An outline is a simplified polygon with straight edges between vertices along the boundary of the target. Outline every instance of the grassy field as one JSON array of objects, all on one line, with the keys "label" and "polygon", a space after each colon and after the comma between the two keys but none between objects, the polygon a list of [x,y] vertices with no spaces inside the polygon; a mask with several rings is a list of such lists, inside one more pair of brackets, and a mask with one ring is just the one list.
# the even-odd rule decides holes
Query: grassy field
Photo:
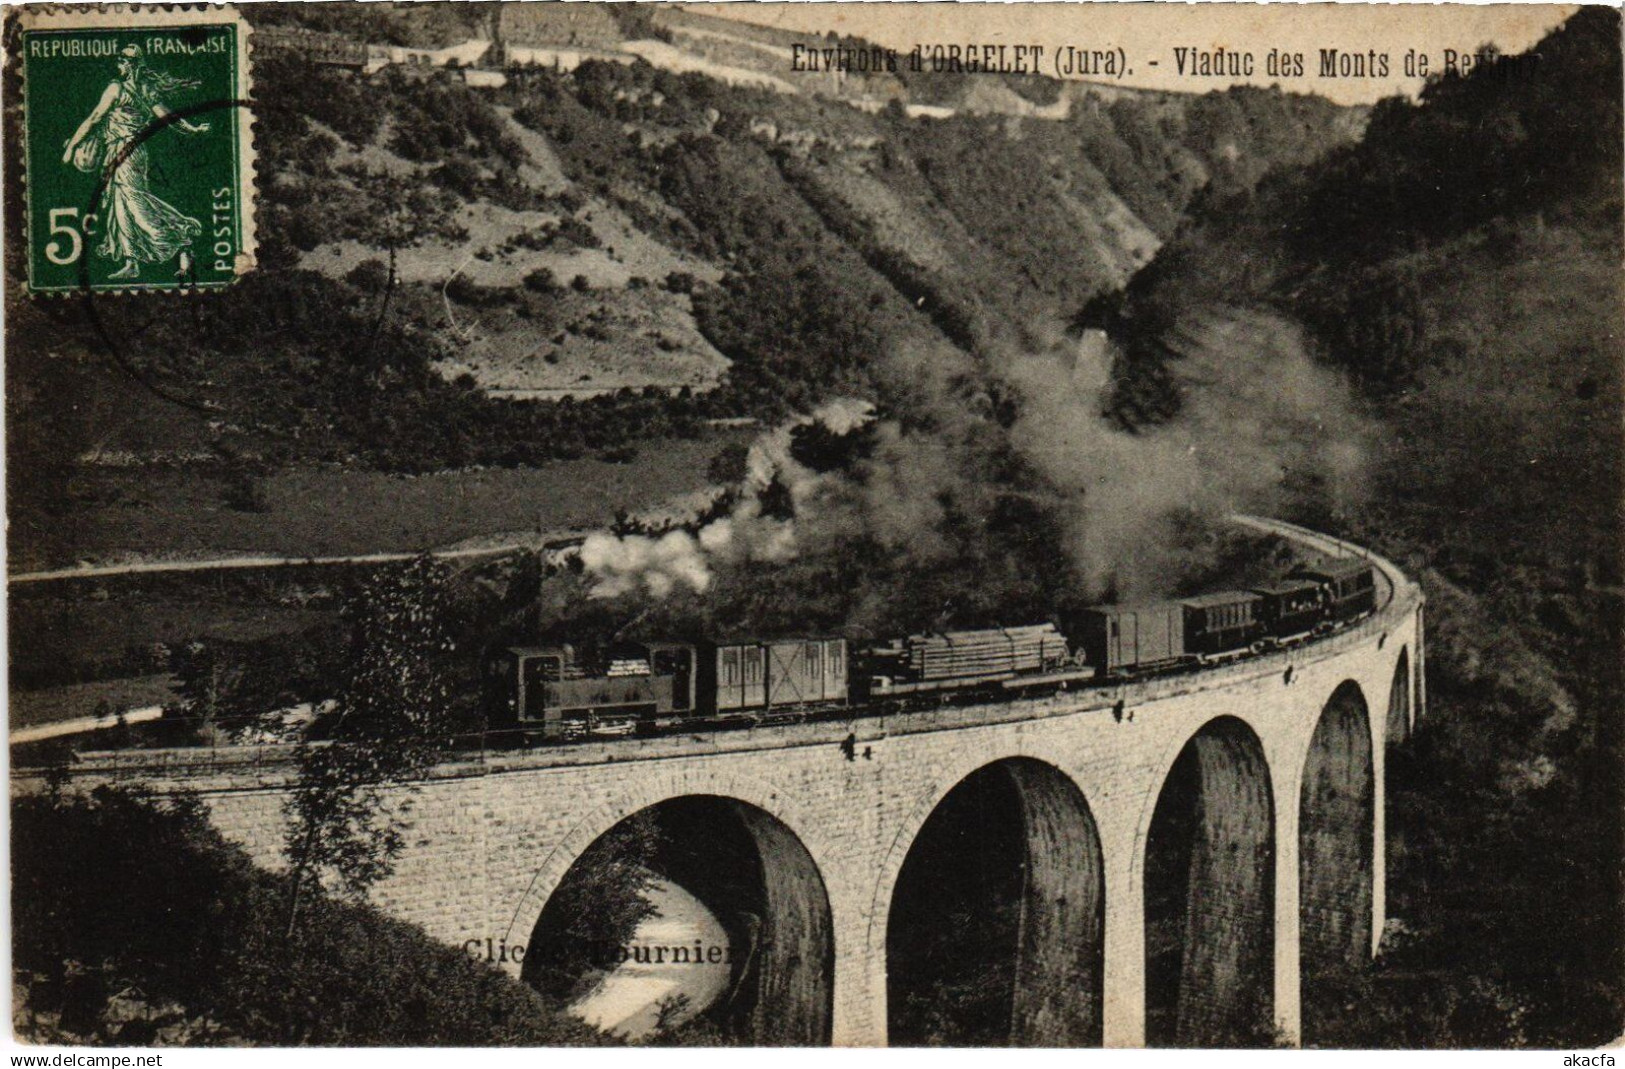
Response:
[{"label": "grassy field", "polygon": [[102,680],[146,675],[166,669],[158,648],[197,639],[249,641],[310,628],[330,619],[330,608],[301,606],[286,581],[266,581],[264,591],[249,592],[236,584],[222,589],[211,574],[178,576],[160,588],[121,580],[95,584],[73,582],[62,589],[21,591],[9,601],[11,692]]},{"label": "grassy field", "polygon": [[69,596],[27,596],[10,600],[9,724],[12,729],[166,703],[173,695],[171,678],[167,673],[167,649],[194,640],[252,640],[309,630],[335,619],[331,610],[276,604],[277,595],[251,597],[238,590],[219,590],[207,576],[187,576],[160,590],[128,582],[84,587],[76,583]]},{"label": "grassy field", "polygon": [[106,710],[120,711],[164,704],[173,697],[173,679],[165,673],[13,692],[9,701],[9,725],[14,729],[96,715]]},{"label": "grassy field", "polygon": [[82,510],[73,524],[56,524],[18,515],[11,537],[13,572],[68,566],[80,561],[104,562],[259,554],[311,557],[439,548],[482,536],[603,525],[619,509],[639,509],[705,486],[708,461],[729,441],[750,437],[750,431],[720,431],[705,440],[650,443],[626,464],[590,459],[561,462],[540,468],[472,470],[405,476],[327,468],[298,468],[260,479],[264,511],[245,511],[227,505],[223,478],[201,476],[196,468],[87,470],[79,479],[81,492],[94,498],[97,506]]}]

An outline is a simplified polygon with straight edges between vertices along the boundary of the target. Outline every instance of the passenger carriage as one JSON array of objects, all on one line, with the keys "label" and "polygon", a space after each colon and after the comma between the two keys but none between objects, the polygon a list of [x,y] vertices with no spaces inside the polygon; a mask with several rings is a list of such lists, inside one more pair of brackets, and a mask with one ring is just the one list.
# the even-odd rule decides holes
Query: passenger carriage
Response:
[{"label": "passenger carriage", "polygon": [[1261,611],[1263,596],[1249,591],[1230,591],[1189,598],[1180,602],[1183,615],[1186,654],[1203,659],[1235,656],[1249,651],[1266,633]]}]

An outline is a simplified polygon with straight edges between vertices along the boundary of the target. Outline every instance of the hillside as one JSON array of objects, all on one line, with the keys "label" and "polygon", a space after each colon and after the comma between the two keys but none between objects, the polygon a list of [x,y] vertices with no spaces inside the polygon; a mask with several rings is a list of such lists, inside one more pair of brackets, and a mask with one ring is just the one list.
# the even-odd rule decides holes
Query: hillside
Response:
[{"label": "hillside", "polygon": [[1374,110],[1364,139],[1307,168],[1280,171],[1240,196],[1208,198],[1122,294],[1092,303],[1079,321],[1109,328],[1120,345],[1115,412],[1124,425],[1144,429],[1184,420],[1226,343],[1205,325],[1239,315],[1268,315],[1301,325],[1310,351],[1351,378],[1377,427],[1364,508],[1312,519],[1393,556],[1422,580],[1429,599],[1429,718],[1414,741],[1391,755],[1389,915],[1396,920],[1381,963],[1348,998],[1365,1009],[1318,1022],[1324,1045],[1581,1045],[1611,1040],[1621,1031],[1619,897],[1621,558],[1621,211],[1620,14],[1592,7],[1539,43],[1535,64],[1511,60],[1429,86],[1418,104],[1390,100]]},{"label": "hillside", "polygon": [[568,1016],[513,979],[367,904],[321,893],[310,896],[297,928],[288,928],[289,878],[256,868],[245,853],[212,828],[196,795],[162,801],[141,790],[100,787],[86,796],[58,792],[15,799],[10,812],[15,864],[12,1033],[25,1044],[118,1047],[605,1045],[610,1039]]},{"label": "hillside", "polygon": [[[184,320],[152,316],[143,302],[103,302],[91,323],[74,303],[11,302],[12,453],[31,484],[14,486],[16,559],[70,559],[73,546],[42,553],[17,541],[66,533],[29,515],[77,485],[89,496],[112,494],[99,455],[267,475],[290,464],[326,463],[391,471],[539,464],[689,433],[706,417],[776,417],[839,391],[873,395],[872,357],[897,346],[947,344],[985,356],[992,345],[1048,336],[1091,295],[1121,285],[1168,235],[1198,188],[1243,189],[1273,164],[1307,161],[1347,138],[1360,117],[1317,100],[1261,91],[1117,99],[1075,87],[1066,119],[968,113],[931,121],[810,93],[780,94],[635,63],[589,62],[572,73],[535,72],[499,88],[473,89],[454,71],[387,68],[370,75],[308,64],[283,51],[257,59],[260,271]],[[375,5],[362,12],[318,4],[249,10],[250,17],[396,46],[437,47],[481,31],[484,17],[459,5]],[[567,407],[509,402],[568,395],[586,403]],[[619,12],[624,35],[668,32],[638,24]],[[614,394],[656,388],[642,400]]]}]

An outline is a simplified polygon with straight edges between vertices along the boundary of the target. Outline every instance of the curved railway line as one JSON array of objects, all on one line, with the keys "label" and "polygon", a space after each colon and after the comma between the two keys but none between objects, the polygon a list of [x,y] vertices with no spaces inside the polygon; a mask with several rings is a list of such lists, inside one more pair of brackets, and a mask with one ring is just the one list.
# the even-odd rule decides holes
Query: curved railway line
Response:
[{"label": "curved railway line", "polygon": [[[773,716],[741,717],[702,723],[676,723],[636,732],[640,738],[746,730],[773,725],[881,718],[941,709],[966,707],[1024,697],[1037,698],[1067,691],[1078,693],[1121,691],[1126,684],[1189,675],[1213,668],[1211,663],[1195,662],[1119,679],[1088,679],[1080,672],[1059,673],[1047,678],[1003,680],[998,686],[956,692],[944,691],[873,700],[863,704],[781,713]],[[1286,521],[1238,514],[1229,517],[1235,525],[1282,538],[1331,557],[1357,557],[1371,563],[1375,581],[1375,605],[1371,617],[1382,616],[1407,582],[1394,564],[1367,549]],[[348,557],[305,559],[261,557],[208,561],[164,562],[63,570],[11,576],[9,583],[152,572],[399,561],[412,559],[413,554],[386,553]],[[8,739],[14,745],[153,721],[162,717],[162,707],[151,705],[107,716],[78,718],[13,730]],[[536,744],[521,728],[494,728],[456,748],[457,752],[520,749]],[[435,555],[450,558],[493,556],[535,548],[525,543],[447,551]],[[570,738],[547,740],[547,746],[601,743],[634,734],[629,727],[623,732],[602,730]],[[1276,653],[1305,647],[1346,631],[1347,626],[1325,635],[1310,636],[1270,651]],[[1239,656],[1224,663],[1234,664],[1257,660],[1254,656]]]}]

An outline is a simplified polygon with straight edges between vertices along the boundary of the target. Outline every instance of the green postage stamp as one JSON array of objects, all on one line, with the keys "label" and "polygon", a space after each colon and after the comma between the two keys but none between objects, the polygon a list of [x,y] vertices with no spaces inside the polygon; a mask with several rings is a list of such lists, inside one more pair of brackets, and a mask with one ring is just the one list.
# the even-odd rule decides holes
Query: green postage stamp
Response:
[{"label": "green postage stamp", "polygon": [[23,86],[29,290],[34,293],[205,290],[227,286],[253,267],[253,157],[249,110],[248,28],[233,9],[220,7],[144,8],[112,6],[69,9],[53,6],[16,9]]}]

